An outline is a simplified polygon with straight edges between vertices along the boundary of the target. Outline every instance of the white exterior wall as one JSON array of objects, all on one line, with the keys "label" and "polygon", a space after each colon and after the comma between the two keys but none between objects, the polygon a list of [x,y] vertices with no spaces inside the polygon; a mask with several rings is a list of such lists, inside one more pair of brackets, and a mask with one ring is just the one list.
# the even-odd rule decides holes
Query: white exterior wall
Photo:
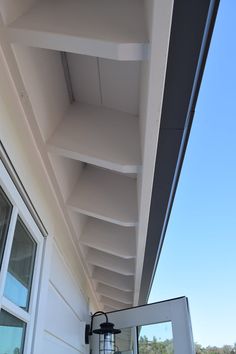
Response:
[{"label": "white exterior wall", "polygon": [[49,280],[47,284],[46,299],[46,305],[44,319],[42,347],[43,348],[42,352],[50,354],[57,353],[84,353],[86,350],[84,343],[84,337],[85,323],[88,318],[88,305],[85,293],[83,293],[67,265],[55,242],[53,242],[52,255]]},{"label": "white exterior wall", "polygon": [[25,118],[20,102],[10,77],[0,48],[0,138],[23,184],[31,199],[49,234],[46,244],[45,258],[43,262],[42,283],[39,292],[39,310],[35,336],[35,353],[45,353],[70,354],[87,351],[84,345],[84,326],[90,311],[98,310],[89,279],[86,278],[80,257],[76,250],[76,245],[66,226],[49,184]]}]

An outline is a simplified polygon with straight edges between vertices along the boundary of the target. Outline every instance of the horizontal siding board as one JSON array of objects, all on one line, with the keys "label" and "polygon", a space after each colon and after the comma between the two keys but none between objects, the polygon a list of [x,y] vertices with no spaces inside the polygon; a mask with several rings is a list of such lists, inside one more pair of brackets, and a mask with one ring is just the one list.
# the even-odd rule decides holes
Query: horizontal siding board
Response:
[{"label": "horizontal siding board", "polygon": [[48,299],[46,311],[45,326],[45,330],[69,345],[70,346],[84,353],[85,347],[84,340],[85,326],[85,322],[80,321],[74,312],[60,295],[50,283],[48,290]]},{"label": "horizontal siding board", "polygon": [[56,354],[54,353],[61,354],[76,354],[81,353],[79,350],[72,347],[68,345],[59,339],[54,337],[51,335],[47,333],[45,333],[43,341],[43,348],[42,352],[44,353],[51,354]]},{"label": "horizontal siding board", "polygon": [[52,264],[51,268],[50,281],[57,290],[74,311],[81,321],[87,321],[89,312],[89,308],[84,295],[78,285],[73,278],[69,270],[65,264],[63,259],[56,247],[54,247],[52,255]]}]

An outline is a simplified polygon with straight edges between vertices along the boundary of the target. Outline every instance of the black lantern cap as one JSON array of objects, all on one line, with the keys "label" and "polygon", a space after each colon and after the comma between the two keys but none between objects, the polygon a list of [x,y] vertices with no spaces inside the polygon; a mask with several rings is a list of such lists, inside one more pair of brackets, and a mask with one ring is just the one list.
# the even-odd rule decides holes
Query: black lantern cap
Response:
[{"label": "black lantern cap", "polygon": [[100,326],[102,328],[93,330],[93,333],[98,334],[104,334],[108,333],[115,334],[121,333],[121,330],[117,329],[114,328],[114,324],[110,322],[103,322],[105,323],[101,323]]},{"label": "black lantern cap", "polygon": [[[86,324],[85,331],[85,344],[89,344],[89,335],[90,337],[93,333],[96,334],[108,334],[106,333],[116,334],[121,333],[121,330],[117,329],[114,328],[114,324],[110,322],[108,322],[108,317],[106,313],[102,311],[98,311],[91,315],[91,324]],[[93,318],[99,315],[104,315],[106,318],[106,322],[100,324],[100,328],[98,329],[93,330]]]}]

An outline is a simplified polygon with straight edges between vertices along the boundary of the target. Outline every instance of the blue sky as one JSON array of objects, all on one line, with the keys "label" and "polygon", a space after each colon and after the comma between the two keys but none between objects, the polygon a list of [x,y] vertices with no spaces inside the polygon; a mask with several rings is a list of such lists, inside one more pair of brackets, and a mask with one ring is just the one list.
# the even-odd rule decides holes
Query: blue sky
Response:
[{"label": "blue sky", "polygon": [[194,121],[180,179],[162,253],[150,297],[149,302],[185,295],[189,298],[194,338],[199,343],[203,345],[216,345],[233,344],[236,340],[236,0],[221,0],[219,11],[195,114]]}]

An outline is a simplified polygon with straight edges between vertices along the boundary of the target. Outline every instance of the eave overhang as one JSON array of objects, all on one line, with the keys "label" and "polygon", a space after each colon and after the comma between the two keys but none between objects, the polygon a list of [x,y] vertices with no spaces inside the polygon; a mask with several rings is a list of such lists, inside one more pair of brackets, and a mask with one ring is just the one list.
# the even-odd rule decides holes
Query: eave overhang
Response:
[{"label": "eave overhang", "polygon": [[49,0],[24,2],[19,0],[19,6],[15,8],[6,3],[1,5],[1,49],[27,123],[37,149],[38,163],[42,166],[47,182],[70,235],[70,241],[76,249],[84,273],[100,308],[107,311],[146,303],[160,254],[190,130],[197,97],[219,1],[193,0],[125,0],[112,2],[108,0]]},{"label": "eave overhang", "polygon": [[156,270],[160,256],[177,187],[194,116],[197,99],[201,83],[219,5],[219,0],[208,1],[204,0],[199,1],[177,0],[174,3],[167,69],[159,135],[151,204],[146,245],[139,300],[139,304],[143,304],[147,303]]}]

